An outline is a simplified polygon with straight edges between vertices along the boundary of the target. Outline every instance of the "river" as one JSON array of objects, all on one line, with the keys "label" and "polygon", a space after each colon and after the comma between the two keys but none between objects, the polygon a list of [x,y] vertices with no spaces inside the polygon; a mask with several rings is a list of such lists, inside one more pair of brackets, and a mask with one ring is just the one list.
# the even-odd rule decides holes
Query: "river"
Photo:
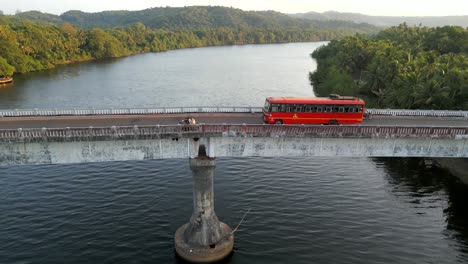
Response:
[{"label": "river", "polygon": [[[217,158],[215,182],[215,210],[220,220],[235,228],[248,208],[249,213],[236,234],[234,253],[227,263],[468,263],[468,189],[452,175],[420,159],[318,158],[286,158]],[[178,227],[189,221],[192,209],[192,182],[188,159],[112,162],[84,164],[0,167],[0,263],[44,264],[57,263],[182,263],[173,252],[173,236]],[[112,108],[166,106],[262,106],[265,96],[313,96],[307,75],[317,67],[309,54],[324,43],[286,44],[199,48],[138,55],[117,59],[62,66],[52,70],[15,76],[15,85],[0,88],[0,109],[51,108]]]}]

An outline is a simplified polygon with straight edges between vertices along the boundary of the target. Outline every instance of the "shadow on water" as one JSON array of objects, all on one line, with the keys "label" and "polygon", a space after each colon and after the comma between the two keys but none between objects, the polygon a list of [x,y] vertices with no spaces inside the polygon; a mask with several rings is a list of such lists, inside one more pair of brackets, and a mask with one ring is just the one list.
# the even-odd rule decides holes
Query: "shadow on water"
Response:
[{"label": "shadow on water", "polygon": [[[236,248],[234,247],[233,251],[226,257],[223,259],[214,263],[218,264],[228,264],[233,263],[232,260],[235,253]],[[189,262],[180,257],[176,252],[174,248],[174,257],[176,261],[176,264],[190,264],[193,262]]]},{"label": "shadow on water", "polygon": [[468,187],[464,184],[455,176],[445,169],[439,167],[436,163],[429,159],[419,158],[377,158],[373,159],[378,163],[384,164],[384,168],[387,173],[387,180],[394,189],[394,193],[404,192],[411,195],[414,199],[409,202],[414,203],[419,203],[420,198],[438,193],[446,196],[447,205],[443,212],[445,219],[447,232],[444,234],[457,241],[462,245],[461,252],[468,255],[468,211],[465,204],[468,200]]}]

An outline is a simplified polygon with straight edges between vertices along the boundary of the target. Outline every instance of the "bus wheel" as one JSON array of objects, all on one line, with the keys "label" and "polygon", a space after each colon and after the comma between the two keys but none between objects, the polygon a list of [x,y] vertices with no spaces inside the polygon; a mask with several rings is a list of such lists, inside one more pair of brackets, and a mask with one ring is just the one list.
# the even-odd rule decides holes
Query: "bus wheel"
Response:
[{"label": "bus wheel", "polygon": [[283,121],[279,119],[277,120],[275,120],[275,124],[281,125],[282,123],[283,125]]},{"label": "bus wheel", "polygon": [[336,120],[330,120],[328,124],[331,125],[338,125],[338,121]]}]

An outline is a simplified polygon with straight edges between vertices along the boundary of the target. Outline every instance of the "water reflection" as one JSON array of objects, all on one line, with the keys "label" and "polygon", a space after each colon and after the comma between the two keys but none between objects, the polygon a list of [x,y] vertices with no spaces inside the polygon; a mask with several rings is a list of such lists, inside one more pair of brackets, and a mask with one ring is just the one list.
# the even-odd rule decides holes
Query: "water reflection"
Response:
[{"label": "water reflection", "polygon": [[7,88],[13,86],[14,82],[9,82],[11,83],[4,83],[0,84],[0,89],[5,88]]},{"label": "water reflection", "polygon": [[13,83],[4,84],[0,84],[0,109],[6,109],[8,105],[7,103],[9,102],[13,102],[19,100],[20,100],[18,92],[15,90],[17,81],[15,75],[15,79]]},{"label": "water reflection", "polygon": [[393,189],[392,192],[395,196],[412,204],[416,208],[421,208],[421,214],[424,214],[424,209],[443,204],[443,214],[445,218],[446,230],[443,234],[448,238],[456,240],[458,244],[454,246],[466,256],[459,256],[468,259],[468,211],[466,205],[468,198],[468,187],[448,171],[438,166],[437,163],[429,159],[419,158],[376,158],[375,161],[384,165],[386,179],[391,185]]},{"label": "water reflection", "polygon": [[[228,263],[466,263],[466,233],[462,229],[466,219],[463,209],[466,190],[462,189],[450,175],[440,176],[439,169],[415,159],[318,158],[226,158],[217,160],[215,183],[216,200],[215,204],[217,216],[232,227],[237,225],[248,207],[252,209],[236,236],[234,255]],[[107,162],[88,164],[1,167],[0,188],[0,263],[61,263],[68,256],[67,263],[184,263],[173,256],[173,235],[178,228],[189,220],[192,212],[192,186],[190,169],[187,160],[156,160],[152,161]]]},{"label": "water reflection", "polygon": [[315,70],[316,65],[310,58],[309,54],[324,42],[318,43],[305,43],[270,45],[256,45],[178,50],[169,52],[141,54],[123,58],[92,61],[60,66],[55,69],[16,75],[14,87],[8,93],[0,89],[0,107],[4,109],[59,108],[147,107],[162,106],[238,105],[243,106],[261,106],[266,96],[309,96],[313,95],[308,78],[308,73]]}]

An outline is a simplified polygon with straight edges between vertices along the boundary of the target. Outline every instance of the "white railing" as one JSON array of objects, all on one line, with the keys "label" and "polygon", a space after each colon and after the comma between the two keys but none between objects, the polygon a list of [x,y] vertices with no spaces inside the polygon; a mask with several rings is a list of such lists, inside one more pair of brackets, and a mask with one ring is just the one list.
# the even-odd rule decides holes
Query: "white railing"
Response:
[{"label": "white railing", "polygon": [[185,137],[228,137],[235,136],[242,137],[246,136],[263,137],[323,137],[344,138],[348,137],[355,138],[363,137],[382,138],[402,137],[413,138],[441,138],[464,139],[468,136],[468,127],[428,127],[406,126],[363,126],[359,125],[351,126],[316,126],[294,125],[252,125],[200,124],[191,126],[174,125],[170,126],[155,126],[93,127],[60,128],[0,129],[0,141],[27,141],[42,140],[53,141],[63,139],[69,139],[86,140],[91,141],[106,138],[118,139],[128,137],[160,138],[162,136]]},{"label": "white railing", "polygon": [[374,115],[379,116],[416,116],[437,117],[459,117],[468,118],[468,111],[454,110],[417,110],[395,109],[367,109],[365,114],[372,116]]},{"label": "white railing", "polygon": [[[0,117],[14,117],[37,116],[79,116],[102,115],[137,115],[160,114],[196,113],[262,113],[262,107],[241,107],[237,106],[227,107],[215,107],[165,107],[143,108],[101,109],[28,109],[0,110]],[[416,116],[439,117],[457,117],[468,118],[468,111],[446,110],[415,110],[393,109],[366,109],[366,115],[371,117],[374,116]]]},{"label": "white railing", "polygon": [[28,109],[0,110],[0,117],[13,117],[36,116],[78,116],[101,115],[136,115],[159,114],[195,113],[262,113],[262,107],[239,107],[167,107],[143,108],[133,108],[111,109],[37,109]]}]

